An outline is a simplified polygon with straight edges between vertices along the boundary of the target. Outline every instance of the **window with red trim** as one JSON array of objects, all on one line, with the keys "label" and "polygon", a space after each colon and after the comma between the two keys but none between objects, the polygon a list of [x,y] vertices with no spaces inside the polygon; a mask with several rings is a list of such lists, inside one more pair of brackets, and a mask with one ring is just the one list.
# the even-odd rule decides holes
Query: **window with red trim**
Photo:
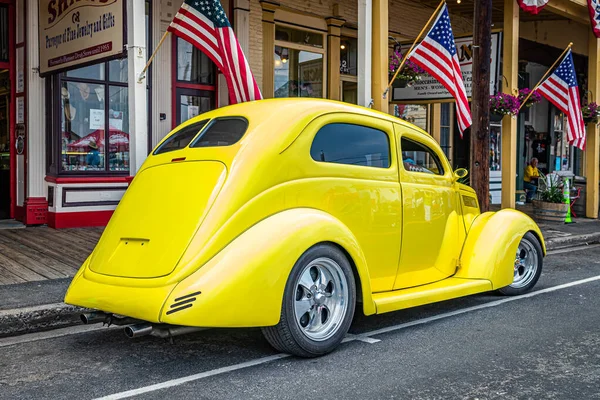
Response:
[{"label": "window with red trim", "polygon": [[182,38],[175,37],[173,43],[174,50],[173,77],[174,98],[173,103],[173,125],[176,126],[198,115],[216,108],[217,95],[218,69],[208,56]]}]

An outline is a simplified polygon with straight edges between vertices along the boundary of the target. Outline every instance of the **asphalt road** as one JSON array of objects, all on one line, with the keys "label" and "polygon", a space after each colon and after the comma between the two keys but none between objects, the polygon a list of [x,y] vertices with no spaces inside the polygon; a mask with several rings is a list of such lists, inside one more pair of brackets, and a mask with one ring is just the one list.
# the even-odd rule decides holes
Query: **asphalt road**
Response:
[{"label": "asphalt road", "polygon": [[582,250],[571,250],[546,257],[544,272],[533,295],[525,298],[510,298],[485,294],[373,317],[357,316],[351,330],[352,336],[335,352],[319,359],[305,360],[279,354],[270,348],[258,330],[208,330],[177,338],[173,344],[156,338],[127,339],[120,329],[75,328],[0,340],[0,399],[94,399],[101,398],[188,399],[567,399],[600,399],[600,250],[599,246]]}]

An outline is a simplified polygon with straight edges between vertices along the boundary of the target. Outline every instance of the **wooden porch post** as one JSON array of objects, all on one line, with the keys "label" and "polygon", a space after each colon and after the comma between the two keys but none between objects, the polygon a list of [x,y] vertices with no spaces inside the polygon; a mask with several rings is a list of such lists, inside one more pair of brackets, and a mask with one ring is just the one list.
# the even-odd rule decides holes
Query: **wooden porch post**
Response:
[{"label": "wooden porch post", "polygon": [[389,113],[389,101],[390,93],[383,99],[383,94],[387,87],[388,81],[388,17],[388,0],[372,0],[373,9],[372,16],[373,16],[372,47],[372,93],[374,104],[373,108],[382,112]]},{"label": "wooden porch post", "polygon": [[[591,218],[598,218],[599,204],[599,176],[600,160],[598,136],[599,130],[596,124],[591,123],[587,125],[587,138],[585,163],[586,179],[586,217]],[[600,40],[598,40],[590,29],[589,46],[589,56],[588,77],[589,87],[596,101],[600,95]]]},{"label": "wooden porch post", "polygon": [[275,12],[279,7],[279,3],[265,0],[260,2],[262,9],[263,46],[263,76],[262,89],[261,91],[264,98],[270,98],[274,97],[274,60],[275,26],[274,18]]},{"label": "wooden porch post", "polygon": [[[509,83],[503,92],[514,94],[518,89],[518,69],[519,35],[519,7],[517,2],[513,0],[504,0],[503,74]],[[509,117],[504,117],[502,123],[501,163],[502,177],[502,189],[501,204],[502,208],[515,208],[516,187],[517,131],[517,119]]]},{"label": "wooden porch post", "polygon": [[328,60],[327,67],[327,72],[328,76],[327,81],[328,88],[327,99],[340,100],[340,48],[341,42],[340,38],[341,34],[341,28],[346,20],[334,17],[330,17],[326,19],[328,27],[328,49],[327,56]]}]

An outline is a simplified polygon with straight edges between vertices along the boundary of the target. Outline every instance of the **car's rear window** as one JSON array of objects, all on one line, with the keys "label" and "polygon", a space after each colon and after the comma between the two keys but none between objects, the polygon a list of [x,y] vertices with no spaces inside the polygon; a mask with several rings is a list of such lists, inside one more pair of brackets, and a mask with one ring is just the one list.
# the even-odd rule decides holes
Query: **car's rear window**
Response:
[{"label": "car's rear window", "polygon": [[241,139],[245,133],[248,127],[248,122],[245,118],[239,117],[228,117],[226,118],[219,118],[212,120],[209,125],[190,146],[192,148],[204,147],[227,146],[233,145]]},{"label": "car's rear window", "polygon": [[192,124],[183,128],[175,133],[162,143],[158,149],[154,153],[155,155],[164,153],[185,148],[189,144],[202,128],[207,124],[208,120],[202,120],[202,121]]}]

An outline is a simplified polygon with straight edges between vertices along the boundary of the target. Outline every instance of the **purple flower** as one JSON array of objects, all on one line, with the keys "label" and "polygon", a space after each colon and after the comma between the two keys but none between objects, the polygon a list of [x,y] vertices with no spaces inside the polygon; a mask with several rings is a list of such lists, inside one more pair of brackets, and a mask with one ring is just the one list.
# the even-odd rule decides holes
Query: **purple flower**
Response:
[{"label": "purple flower", "polygon": [[582,106],[582,110],[583,118],[591,120],[596,121],[599,115],[598,104],[594,102],[590,103],[589,103]]},{"label": "purple flower", "polygon": [[[537,90],[535,90],[524,105],[527,107],[531,107],[534,104],[540,102],[542,98],[541,97]],[[532,92],[531,89],[527,88],[522,88],[519,92],[518,98],[521,103],[524,102],[528,95]]]},{"label": "purple flower", "polygon": [[509,94],[503,93],[499,93],[494,95],[490,96],[490,104],[489,102],[490,111],[497,114],[503,114],[518,115],[521,103],[518,97]]},{"label": "purple flower", "polygon": [[[404,79],[412,81],[419,80],[421,75],[427,72],[424,70],[411,60],[407,60],[404,64],[403,68],[399,73],[397,77],[401,79]],[[402,53],[399,49],[395,49],[394,54],[390,56],[389,65],[389,74],[393,76],[400,65],[404,57]]]}]

